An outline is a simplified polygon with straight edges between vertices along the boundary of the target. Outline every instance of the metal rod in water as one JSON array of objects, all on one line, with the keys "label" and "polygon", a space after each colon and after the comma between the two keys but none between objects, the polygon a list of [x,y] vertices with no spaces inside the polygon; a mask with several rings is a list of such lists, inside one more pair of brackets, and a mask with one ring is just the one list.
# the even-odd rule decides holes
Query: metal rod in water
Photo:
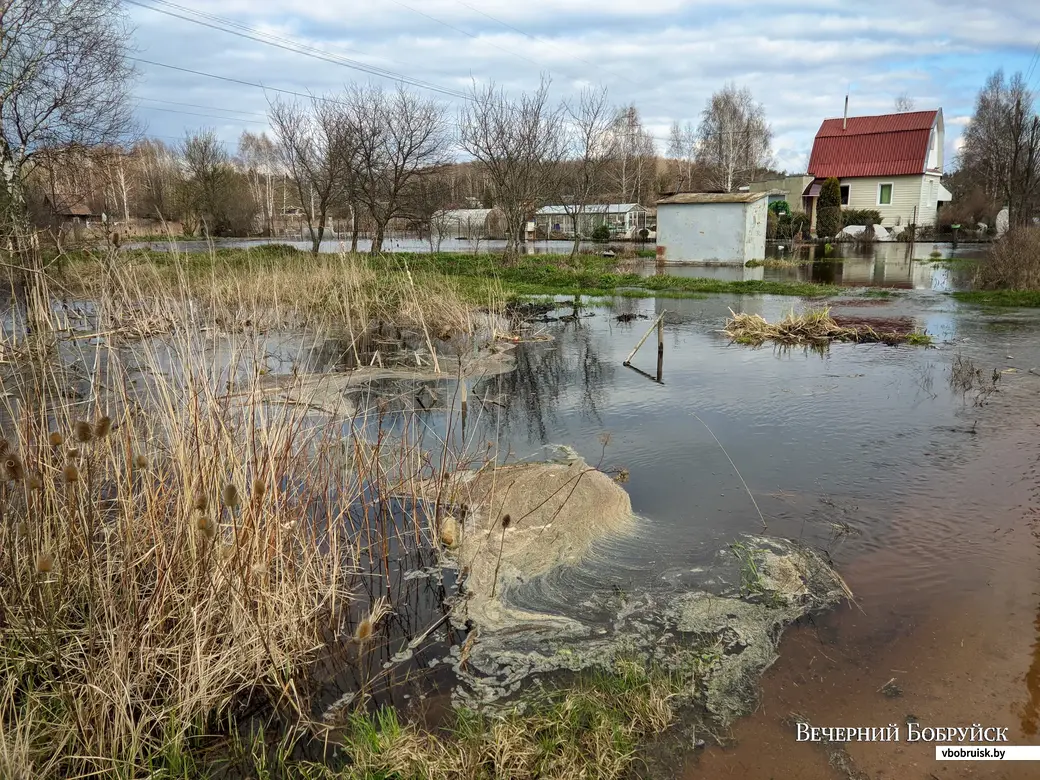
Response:
[{"label": "metal rod in water", "polygon": [[663,352],[663,318],[666,312],[663,311],[656,319],[631,352],[623,363],[623,365],[629,365],[633,357],[653,332],[655,327],[660,326],[659,331],[659,352]]}]

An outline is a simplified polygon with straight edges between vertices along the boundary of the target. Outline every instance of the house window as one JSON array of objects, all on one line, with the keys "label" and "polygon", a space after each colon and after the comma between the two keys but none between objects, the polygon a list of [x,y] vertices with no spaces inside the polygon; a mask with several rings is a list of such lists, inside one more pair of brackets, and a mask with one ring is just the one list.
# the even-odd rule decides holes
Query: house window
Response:
[{"label": "house window", "polygon": [[877,205],[889,206],[892,205],[892,201],[894,185],[891,183],[884,183],[878,185],[878,192]]},{"label": "house window", "polygon": [[850,185],[840,185],[841,206],[848,206],[850,197]]}]

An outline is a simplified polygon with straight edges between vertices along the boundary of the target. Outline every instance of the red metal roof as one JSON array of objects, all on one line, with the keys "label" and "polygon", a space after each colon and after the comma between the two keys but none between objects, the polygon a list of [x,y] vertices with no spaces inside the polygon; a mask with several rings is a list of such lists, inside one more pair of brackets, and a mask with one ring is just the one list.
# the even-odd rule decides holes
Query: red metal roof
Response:
[{"label": "red metal roof", "polygon": [[807,171],[818,178],[836,177],[891,176],[923,173],[927,162],[930,134],[938,114],[935,110],[849,118],[844,129],[842,118],[824,120],[815,139]]}]

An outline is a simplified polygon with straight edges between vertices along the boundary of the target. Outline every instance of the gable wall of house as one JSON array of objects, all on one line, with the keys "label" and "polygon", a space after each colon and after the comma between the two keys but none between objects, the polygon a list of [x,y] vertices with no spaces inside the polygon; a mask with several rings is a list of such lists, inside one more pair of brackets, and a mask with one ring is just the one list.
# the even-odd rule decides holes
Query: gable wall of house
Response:
[{"label": "gable wall of house", "polygon": [[[898,225],[905,225],[913,221],[916,206],[920,215],[927,213],[921,209],[923,175],[874,177],[860,177],[841,179],[840,184],[850,186],[848,205],[844,208],[855,209],[873,209],[879,211],[882,217],[882,227],[892,227]],[[893,184],[892,205],[878,205],[880,184]],[[932,224],[919,219],[917,224]],[[934,208],[931,215],[934,223]]]}]

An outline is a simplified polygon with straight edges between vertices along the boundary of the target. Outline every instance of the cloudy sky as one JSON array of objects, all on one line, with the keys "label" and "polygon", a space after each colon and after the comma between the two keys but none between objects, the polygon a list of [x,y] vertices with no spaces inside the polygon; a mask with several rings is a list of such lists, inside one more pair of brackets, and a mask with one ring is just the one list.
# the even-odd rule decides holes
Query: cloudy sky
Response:
[{"label": "cloudy sky", "polygon": [[[337,90],[350,81],[392,82],[353,68],[348,63],[422,83],[454,113],[471,82],[493,80],[509,90],[531,89],[547,73],[559,98],[566,99],[588,84],[606,84],[615,103],[635,104],[663,153],[671,122],[696,121],[710,93],[729,80],[750,87],[773,127],[776,164],[790,172],[803,171],[814,134],[822,118],[840,115],[846,90],[851,93],[850,115],[890,112],[896,95],[906,92],[920,109],[943,107],[947,131],[947,168],[980,84],[996,68],[1027,73],[1034,89],[1040,90],[1040,4],[1032,0],[881,0],[853,3],[834,0],[693,0],[363,0],[136,0],[128,5],[139,59],[286,90],[320,93]],[[177,141],[188,128],[214,128],[232,147],[242,130],[264,131],[267,94],[258,88],[140,62],[139,113],[149,135]],[[302,43],[324,60],[242,37],[259,35],[293,49]],[[213,27],[234,28],[238,36]]]}]

